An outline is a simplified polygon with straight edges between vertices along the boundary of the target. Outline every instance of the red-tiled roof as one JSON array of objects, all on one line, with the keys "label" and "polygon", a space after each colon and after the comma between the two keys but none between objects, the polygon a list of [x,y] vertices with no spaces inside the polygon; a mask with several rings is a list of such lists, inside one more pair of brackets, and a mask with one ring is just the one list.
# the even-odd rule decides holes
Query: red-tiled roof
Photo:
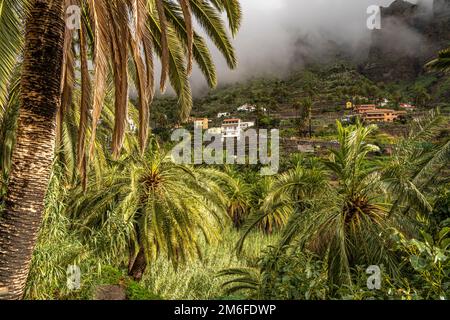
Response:
[{"label": "red-tiled roof", "polygon": [[228,119],[224,120],[224,122],[233,122],[240,121],[240,119]]},{"label": "red-tiled roof", "polygon": [[385,109],[378,109],[374,110],[371,110],[364,113],[396,113],[396,111],[395,110]]}]

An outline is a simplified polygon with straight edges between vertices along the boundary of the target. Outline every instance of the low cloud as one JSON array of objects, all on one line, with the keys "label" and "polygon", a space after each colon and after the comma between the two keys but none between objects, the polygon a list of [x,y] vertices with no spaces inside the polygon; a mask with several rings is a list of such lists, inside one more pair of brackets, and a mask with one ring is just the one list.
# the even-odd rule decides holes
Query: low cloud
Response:
[{"label": "low cloud", "polygon": [[[243,81],[253,77],[268,75],[281,77],[289,73],[291,69],[302,65],[304,56],[327,57],[329,46],[336,46],[344,50],[349,56],[356,57],[366,54],[365,50],[370,42],[372,33],[367,27],[367,8],[372,5],[389,6],[394,0],[245,0],[241,0],[243,11],[243,23],[240,31],[233,41],[237,53],[239,64],[235,70],[230,70],[222,56],[214,46],[209,44],[217,67],[218,80],[220,85]],[[195,69],[191,79],[194,95],[204,95],[208,90],[206,83],[199,70]],[[411,45],[415,45],[421,39],[414,31],[404,27],[405,33],[396,37],[404,40]],[[410,0],[411,3],[419,3],[430,8],[433,0]],[[388,22],[386,26],[392,25]]]}]

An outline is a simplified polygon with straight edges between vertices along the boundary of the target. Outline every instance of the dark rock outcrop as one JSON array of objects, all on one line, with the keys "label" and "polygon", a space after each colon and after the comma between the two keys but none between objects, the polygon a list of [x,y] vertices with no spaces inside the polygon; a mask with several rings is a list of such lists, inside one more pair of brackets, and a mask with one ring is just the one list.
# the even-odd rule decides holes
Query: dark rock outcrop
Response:
[{"label": "dark rock outcrop", "polygon": [[450,45],[450,0],[435,0],[432,9],[401,0],[396,0],[389,7],[381,9],[382,25],[380,30],[373,31],[372,42],[367,61],[360,66],[360,71],[374,81],[410,80],[416,77],[424,70],[423,66],[436,55],[436,52]]},{"label": "dark rock outcrop", "polygon": [[94,300],[125,300],[127,299],[126,294],[126,289],[121,285],[103,285],[97,287],[94,294]]}]

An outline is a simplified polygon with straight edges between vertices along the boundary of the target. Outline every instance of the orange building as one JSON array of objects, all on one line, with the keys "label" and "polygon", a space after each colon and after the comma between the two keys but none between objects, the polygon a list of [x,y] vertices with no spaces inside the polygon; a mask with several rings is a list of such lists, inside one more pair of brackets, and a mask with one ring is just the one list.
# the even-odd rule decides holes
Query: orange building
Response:
[{"label": "orange building", "polygon": [[401,113],[394,110],[388,109],[376,109],[374,110],[370,110],[363,113],[362,116],[363,120],[370,122],[393,122],[399,117]]},{"label": "orange building", "polygon": [[369,111],[377,110],[376,109],[376,105],[374,104],[370,104],[368,105],[359,105],[355,106],[355,112],[358,114],[363,114]]},{"label": "orange building", "polygon": [[207,130],[209,127],[209,119],[207,118],[198,118],[200,119],[196,119],[192,122],[194,122],[194,128],[200,128],[204,130]]}]

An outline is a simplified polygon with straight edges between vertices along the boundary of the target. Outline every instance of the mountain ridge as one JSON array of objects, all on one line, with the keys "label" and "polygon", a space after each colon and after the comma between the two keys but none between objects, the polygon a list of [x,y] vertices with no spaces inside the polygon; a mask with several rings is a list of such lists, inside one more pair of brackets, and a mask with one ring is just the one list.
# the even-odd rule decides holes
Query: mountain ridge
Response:
[{"label": "mountain ridge", "polygon": [[374,30],[367,60],[360,65],[360,72],[374,81],[385,81],[411,80],[425,72],[424,65],[435,56],[437,51],[444,49],[450,45],[450,0],[434,0],[432,11],[427,11],[424,7],[402,0],[396,0],[389,7],[381,8],[382,26],[380,30]]}]

